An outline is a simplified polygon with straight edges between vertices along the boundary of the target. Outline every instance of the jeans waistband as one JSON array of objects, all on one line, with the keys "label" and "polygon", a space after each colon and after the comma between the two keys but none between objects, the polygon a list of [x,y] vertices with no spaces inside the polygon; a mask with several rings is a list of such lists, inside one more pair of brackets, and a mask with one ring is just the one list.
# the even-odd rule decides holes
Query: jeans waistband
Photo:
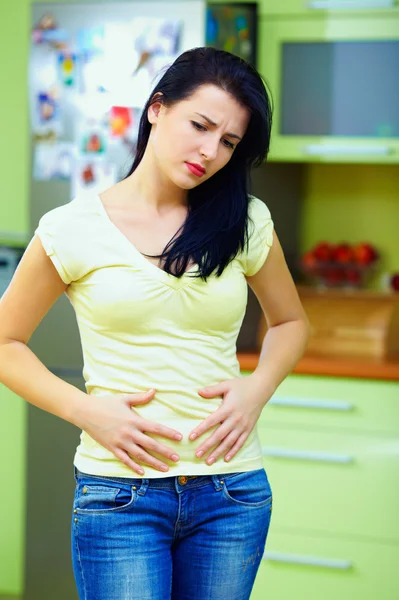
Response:
[{"label": "jeans waistband", "polygon": [[190,476],[188,475],[172,476],[160,478],[131,478],[108,476],[96,475],[80,472],[75,466],[74,468],[75,479],[79,478],[91,478],[101,480],[105,480],[122,483],[129,486],[134,485],[140,485],[144,484],[147,487],[160,489],[164,488],[169,489],[175,489],[176,485],[185,487],[186,485],[190,487],[208,484],[209,483],[215,483],[215,477],[217,480],[226,478],[230,476],[238,474],[237,472],[220,475],[206,475]]}]

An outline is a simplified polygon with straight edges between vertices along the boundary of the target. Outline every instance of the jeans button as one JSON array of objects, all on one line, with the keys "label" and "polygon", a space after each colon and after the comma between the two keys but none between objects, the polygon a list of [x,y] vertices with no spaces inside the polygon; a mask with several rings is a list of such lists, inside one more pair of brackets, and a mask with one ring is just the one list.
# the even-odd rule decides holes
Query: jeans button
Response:
[{"label": "jeans button", "polygon": [[180,485],[184,485],[186,484],[188,480],[186,476],[178,476],[178,482]]}]

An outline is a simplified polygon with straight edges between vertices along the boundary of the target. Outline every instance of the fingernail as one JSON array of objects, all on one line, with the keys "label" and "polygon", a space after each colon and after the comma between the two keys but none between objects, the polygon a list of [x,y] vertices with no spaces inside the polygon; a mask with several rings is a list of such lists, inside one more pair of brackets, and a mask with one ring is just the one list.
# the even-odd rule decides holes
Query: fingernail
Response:
[{"label": "fingernail", "polygon": [[168,467],[166,465],[162,465],[161,468],[161,470],[165,472],[168,471]]},{"label": "fingernail", "polygon": [[197,434],[196,433],[192,433],[190,436],[190,439],[193,440],[197,438]]},{"label": "fingernail", "polygon": [[198,459],[199,458],[204,454],[204,451],[200,450],[201,451],[198,451],[196,455],[197,455]]},{"label": "fingernail", "polygon": [[180,434],[176,434],[174,438],[175,439],[180,441],[181,439],[182,441],[182,435]]},{"label": "fingernail", "polygon": [[138,471],[140,474],[144,474],[144,470],[142,469],[138,469]]},{"label": "fingernail", "polygon": [[207,461],[207,462],[209,465],[213,463],[215,460],[215,458],[211,457],[213,458],[209,458]]},{"label": "fingernail", "polygon": [[171,456],[171,459],[176,462],[177,461],[179,460],[179,456],[176,454],[175,454]]}]

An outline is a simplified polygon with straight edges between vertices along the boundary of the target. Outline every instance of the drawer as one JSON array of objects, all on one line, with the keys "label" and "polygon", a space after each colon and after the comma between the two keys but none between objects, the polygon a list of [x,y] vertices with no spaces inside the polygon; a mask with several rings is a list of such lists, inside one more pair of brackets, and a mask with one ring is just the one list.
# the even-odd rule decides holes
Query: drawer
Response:
[{"label": "drawer", "polygon": [[292,428],[263,428],[258,425],[258,429],[265,466],[273,492],[273,521],[276,526],[296,530],[360,536],[364,539],[378,539],[382,541],[399,541],[399,521],[397,517],[399,504],[399,438],[383,436],[379,437],[332,432],[299,431]]},{"label": "drawer", "polygon": [[289,535],[276,532],[271,525],[264,555],[260,565],[250,600],[361,600],[397,600],[399,596],[399,577],[398,573],[399,555],[399,546],[357,542],[346,539],[328,539],[316,536]]},{"label": "drawer", "polygon": [[265,407],[260,418],[272,424],[279,424],[320,428],[324,427],[385,433],[397,435],[399,431],[399,382],[385,381],[346,379],[310,376],[291,375],[280,385],[275,394]]}]

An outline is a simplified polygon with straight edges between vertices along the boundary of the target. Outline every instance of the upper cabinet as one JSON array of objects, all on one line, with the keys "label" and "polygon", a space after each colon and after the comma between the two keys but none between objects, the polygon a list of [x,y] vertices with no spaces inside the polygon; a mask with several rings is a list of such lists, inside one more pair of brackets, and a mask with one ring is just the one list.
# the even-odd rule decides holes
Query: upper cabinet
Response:
[{"label": "upper cabinet", "polygon": [[382,13],[348,17],[336,16],[309,18],[302,17],[268,18],[263,16],[259,23],[258,67],[268,83],[272,94],[274,110],[270,160],[314,162],[320,161],[364,163],[399,163],[399,11],[390,11],[389,15]]},{"label": "upper cabinet", "polygon": [[399,0],[260,0],[259,6],[261,14],[292,15],[308,15],[324,13],[333,13],[344,12],[349,14],[358,11],[388,10],[399,6]]}]

